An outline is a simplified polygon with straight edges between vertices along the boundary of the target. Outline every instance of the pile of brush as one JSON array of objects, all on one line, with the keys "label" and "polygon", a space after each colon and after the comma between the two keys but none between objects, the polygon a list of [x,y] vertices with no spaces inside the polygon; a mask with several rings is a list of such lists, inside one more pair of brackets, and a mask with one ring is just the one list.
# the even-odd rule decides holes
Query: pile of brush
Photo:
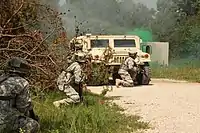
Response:
[{"label": "pile of brush", "polygon": [[55,80],[63,67],[64,64],[63,61],[69,52],[67,43],[68,41],[62,27],[62,23],[58,13],[52,9],[48,6],[40,4],[37,0],[1,0],[0,9],[1,14],[0,15],[0,68],[3,68],[7,60],[13,57],[21,57],[27,60],[31,65],[33,71],[29,78],[31,83],[34,87],[45,89],[55,89]]}]

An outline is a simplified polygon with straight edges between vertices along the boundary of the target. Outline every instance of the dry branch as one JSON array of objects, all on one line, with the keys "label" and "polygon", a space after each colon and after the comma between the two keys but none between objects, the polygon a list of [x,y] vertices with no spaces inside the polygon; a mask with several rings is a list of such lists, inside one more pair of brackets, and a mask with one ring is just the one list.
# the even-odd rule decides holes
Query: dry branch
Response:
[{"label": "dry branch", "polygon": [[32,39],[36,39],[32,36],[27,34],[18,35],[4,34],[0,34],[0,39],[4,37],[16,38],[17,37],[28,37]]},{"label": "dry branch", "polygon": [[43,5],[34,0],[3,0],[3,5],[0,5],[0,12],[3,12],[0,15],[0,68],[1,70],[7,60],[12,57],[20,57],[25,59],[31,64],[33,72],[29,78],[32,86],[43,89],[55,88],[56,86],[55,80],[60,72],[60,71],[65,63],[62,62],[63,58],[63,55],[68,54],[68,47],[63,45],[68,44],[64,41],[56,45],[53,45],[54,40],[60,37],[60,35],[63,31],[62,24],[57,12],[50,8],[45,5]]},{"label": "dry branch", "polygon": [[24,4],[24,1],[22,0],[22,4],[21,5],[15,13],[14,11],[14,13],[10,18],[9,20],[8,18],[8,20],[3,27],[4,29],[6,26],[11,20],[22,8]]}]

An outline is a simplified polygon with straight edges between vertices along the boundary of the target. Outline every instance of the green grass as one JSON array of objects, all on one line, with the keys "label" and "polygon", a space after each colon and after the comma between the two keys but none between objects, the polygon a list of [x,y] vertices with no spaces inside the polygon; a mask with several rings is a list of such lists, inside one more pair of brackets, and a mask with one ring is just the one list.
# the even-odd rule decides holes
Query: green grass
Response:
[{"label": "green grass", "polygon": [[58,108],[54,107],[52,103],[53,101],[61,99],[65,97],[62,93],[58,92],[49,92],[42,95],[35,96],[33,101],[35,106],[35,112],[39,115],[40,119],[41,129],[41,133],[124,133],[137,131],[139,129],[145,129],[149,128],[149,123],[141,122],[139,116],[126,116],[120,111],[124,111],[116,105],[109,102],[113,98],[105,98],[105,97],[92,94],[85,94],[85,100],[84,104],[80,105],[62,106],[64,107]]},{"label": "green grass", "polygon": [[200,61],[198,60],[177,60],[179,61],[175,61],[171,62],[169,66],[168,67],[162,66],[161,66],[154,64],[151,65],[152,69],[152,77],[155,78],[164,78],[180,80],[185,80],[193,82],[200,82]]}]

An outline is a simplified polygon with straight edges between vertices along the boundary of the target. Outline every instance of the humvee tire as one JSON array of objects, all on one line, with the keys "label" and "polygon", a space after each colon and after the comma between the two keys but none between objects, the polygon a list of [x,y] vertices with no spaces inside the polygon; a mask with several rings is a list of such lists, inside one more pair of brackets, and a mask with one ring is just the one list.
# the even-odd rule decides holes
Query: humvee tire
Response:
[{"label": "humvee tire", "polygon": [[148,66],[144,66],[143,71],[144,69],[142,77],[142,85],[148,85],[151,79],[150,78],[150,67]]},{"label": "humvee tire", "polygon": [[145,63],[145,65],[140,66],[142,71],[141,71],[136,75],[136,79],[137,83],[136,85],[148,85],[151,80],[150,77],[150,68],[148,63]]}]

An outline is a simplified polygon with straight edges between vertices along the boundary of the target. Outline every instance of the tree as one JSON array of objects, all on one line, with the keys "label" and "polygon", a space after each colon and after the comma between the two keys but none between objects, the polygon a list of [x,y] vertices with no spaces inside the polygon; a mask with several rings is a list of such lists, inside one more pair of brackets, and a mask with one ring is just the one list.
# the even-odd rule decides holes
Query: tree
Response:
[{"label": "tree", "polygon": [[173,0],[158,0],[157,5],[158,9],[158,13],[156,14],[156,18],[152,25],[152,29],[158,40],[159,41],[168,41],[170,44],[170,57],[173,58],[185,58],[192,57],[192,56],[197,58],[199,55],[198,49],[200,48],[200,35],[199,31],[200,23],[199,24],[200,17],[198,13],[199,7],[199,2],[195,0],[188,1],[182,0],[177,1]]},{"label": "tree", "polygon": [[173,0],[174,3],[176,3],[180,11],[183,12],[188,16],[192,16],[197,15],[198,12],[200,7],[200,1],[198,0],[180,0],[176,1],[178,0]]}]

